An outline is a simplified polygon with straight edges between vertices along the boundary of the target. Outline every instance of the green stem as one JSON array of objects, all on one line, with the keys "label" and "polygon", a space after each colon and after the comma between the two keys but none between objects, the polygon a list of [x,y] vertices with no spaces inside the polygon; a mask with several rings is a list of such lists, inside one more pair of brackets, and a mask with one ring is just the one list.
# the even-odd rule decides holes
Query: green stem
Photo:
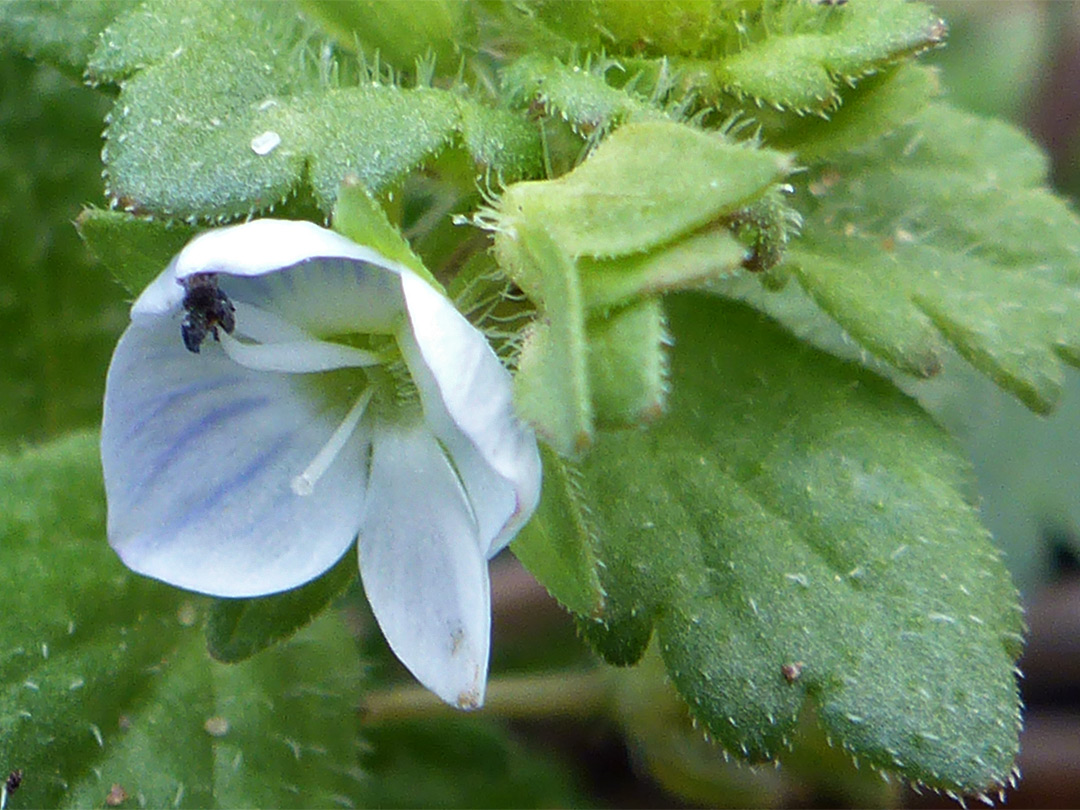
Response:
[{"label": "green stem", "polygon": [[[516,675],[493,678],[488,682],[484,712],[510,719],[567,718],[583,719],[603,714],[611,699],[610,674],[602,668],[584,672],[559,672],[542,675]],[[418,685],[396,687],[368,694],[362,709],[365,719],[374,722],[388,722],[429,717],[441,713],[450,714],[456,711],[439,700],[433,693]]]}]

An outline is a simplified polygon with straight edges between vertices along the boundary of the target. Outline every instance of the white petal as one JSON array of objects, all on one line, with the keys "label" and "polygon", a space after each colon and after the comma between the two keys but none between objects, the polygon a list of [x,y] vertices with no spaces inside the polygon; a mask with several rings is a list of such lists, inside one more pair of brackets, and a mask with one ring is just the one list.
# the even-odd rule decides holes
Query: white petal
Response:
[{"label": "white petal", "polygon": [[517,418],[512,404],[512,379],[484,338],[442,295],[413,273],[402,273],[402,285],[409,313],[411,333],[399,334],[399,341],[421,394],[427,419],[438,436],[447,446],[466,487],[479,524],[482,549],[489,558],[504,546],[530,517],[540,499],[541,467],[535,435]]},{"label": "white petal", "polygon": [[328,569],[344,552],[357,532],[361,511],[366,447],[357,433],[308,497],[296,495],[290,485],[333,432],[342,414],[317,413],[314,402],[291,384],[293,376],[252,372],[233,363],[210,338],[197,356],[187,351],[180,340],[178,312],[172,317],[158,317],[149,326],[133,324],[123,335],[114,354],[107,381],[102,434],[102,456],[108,506],[108,540],[131,569],[175,585],[210,594],[235,597],[273,593],[302,584]]},{"label": "white petal", "polygon": [[366,511],[360,530],[359,551],[362,580],[373,612],[392,650],[421,682],[449,704],[464,708],[475,708],[483,702],[490,643],[490,592],[486,559],[477,548],[476,527],[456,475],[435,439],[422,423],[410,427],[380,425],[375,433]]},{"label": "white petal", "polygon": [[219,273],[219,286],[231,297],[268,310],[320,336],[346,332],[392,332],[404,311],[398,276],[404,268],[371,249],[354,243],[338,234],[306,221],[263,219],[206,232],[189,242],[160,276],[144,290],[132,307],[132,320],[137,323],[178,309],[185,293],[180,281],[193,274]]}]

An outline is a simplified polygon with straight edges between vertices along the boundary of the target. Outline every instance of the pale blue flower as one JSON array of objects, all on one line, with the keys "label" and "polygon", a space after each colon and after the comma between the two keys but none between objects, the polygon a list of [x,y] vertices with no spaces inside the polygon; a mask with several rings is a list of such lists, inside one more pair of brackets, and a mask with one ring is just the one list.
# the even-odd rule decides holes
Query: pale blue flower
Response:
[{"label": "pale blue flower", "polygon": [[540,466],[535,437],[514,415],[510,376],[486,342],[444,296],[414,271],[312,223],[264,219],[203,234],[187,245],[137,299],[108,371],[101,446],[111,544],[131,569],[174,585],[222,597],[252,597],[295,588],[328,570],[358,538],[362,582],[376,618],[393,651],[422,683],[450,703],[468,709],[482,704],[489,656],[490,600],[487,560],[507,544],[533,512],[539,496]]}]

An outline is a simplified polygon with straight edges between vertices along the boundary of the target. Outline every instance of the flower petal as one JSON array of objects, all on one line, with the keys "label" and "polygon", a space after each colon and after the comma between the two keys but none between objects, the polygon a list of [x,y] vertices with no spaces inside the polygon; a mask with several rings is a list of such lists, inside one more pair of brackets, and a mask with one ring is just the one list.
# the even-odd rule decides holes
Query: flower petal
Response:
[{"label": "flower petal", "polygon": [[230,361],[214,341],[206,340],[199,355],[190,354],[181,343],[178,315],[129,326],[114,353],[107,380],[102,433],[102,456],[108,504],[108,539],[129,567],[143,574],[196,591],[228,597],[264,595],[298,586],[328,569],[342,555],[357,532],[361,510],[366,448],[362,436],[356,433],[309,496],[298,496],[289,486],[333,432],[342,414],[319,413],[314,401],[292,382],[294,376],[253,372]]},{"label": "flower petal", "polygon": [[368,499],[359,537],[360,574],[373,612],[392,650],[422,683],[447,702],[461,708],[477,708],[483,701],[490,642],[490,591],[486,559],[477,547],[477,528],[454,470],[434,437],[421,422],[411,426],[379,425],[374,435]]},{"label": "flower petal", "polygon": [[238,225],[205,232],[188,243],[161,275],[144,290],[132,307],[132,320],[137,323],[176,311],[180,306],[185,292],[181,280],[195,274],[219,273],[219,284],[226,294],[275,313],[295,325],[319,335],[348,332],[392,332],[404,310],[398,275],[404,267],[371,249],[307,221],[261,219]]},{"label": "flower petal", "polygon": [[399,342],[422,396],[425,414],[434,432],[448,448],[467,491],[479,525],[482,551],[489,558],[502,548],[530,517],[540,499],[541,465],[534,432],[518,419],[513,407],[511,377],[482,335],[454,307],[451,302],[416,275],[403,272],[401,280],[411,327],[399,334]]}]

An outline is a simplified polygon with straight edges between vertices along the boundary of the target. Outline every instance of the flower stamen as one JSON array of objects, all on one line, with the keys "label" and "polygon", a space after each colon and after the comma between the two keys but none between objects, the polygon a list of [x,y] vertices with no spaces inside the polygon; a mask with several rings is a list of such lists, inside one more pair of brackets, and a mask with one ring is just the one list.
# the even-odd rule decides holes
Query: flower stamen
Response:
[{"label": "flower stamen", "polygon": [[306,496],[313,493],[315,485],[344,447],[355,430],[374,392],[374,386],[369,386],[359,396],[343,420],[325,444],[319,451],[304,471],[291,481],[291,487],[294,493],[300,496]]},{"label": "flower stamen", "polygon": [[341,344],[314,339],[268,343],[244,343],[220,329],[219,339],[226,354],[236,363],[252,370],[285,373],[312,373],[352,367],[369,367],[381,364],[383,360],[376,353]]}]

